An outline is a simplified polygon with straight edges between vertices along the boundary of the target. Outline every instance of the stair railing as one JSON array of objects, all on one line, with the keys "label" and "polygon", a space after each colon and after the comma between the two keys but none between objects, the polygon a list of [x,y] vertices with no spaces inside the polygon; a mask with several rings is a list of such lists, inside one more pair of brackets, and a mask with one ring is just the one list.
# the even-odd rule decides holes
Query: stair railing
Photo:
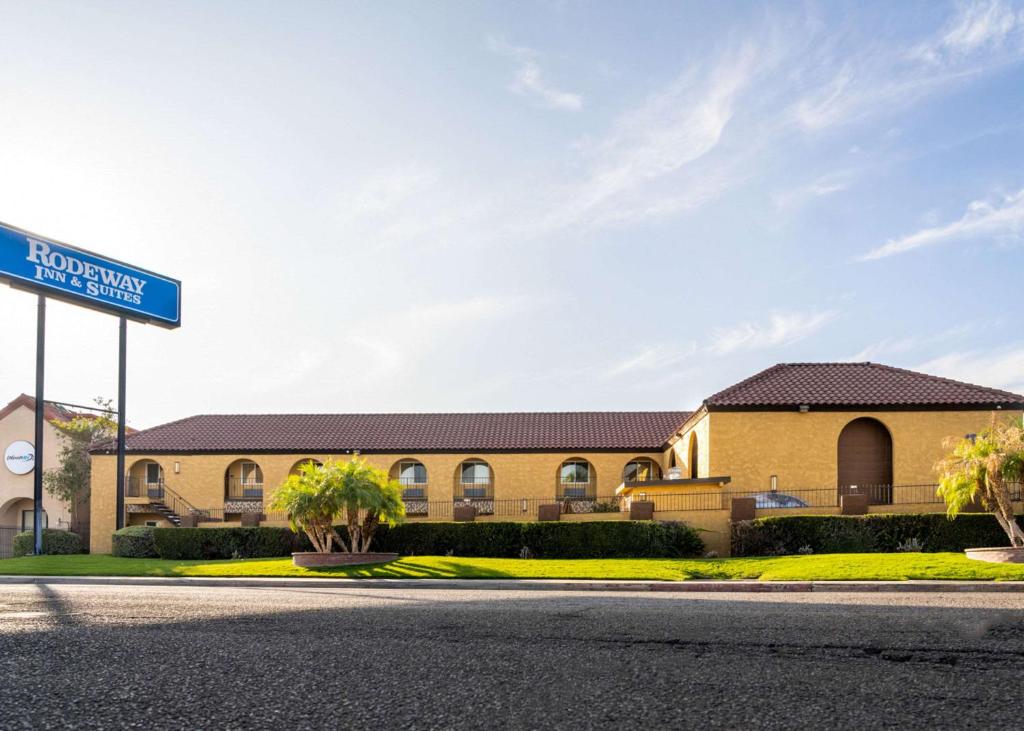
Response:
[{"label": "stair railing", "polygon": [[201,515],[205,512],[196,508],[179,494],[165,484],[164,487],[165,498],[163,502],[171,511],[179,516],[186,515]]}]

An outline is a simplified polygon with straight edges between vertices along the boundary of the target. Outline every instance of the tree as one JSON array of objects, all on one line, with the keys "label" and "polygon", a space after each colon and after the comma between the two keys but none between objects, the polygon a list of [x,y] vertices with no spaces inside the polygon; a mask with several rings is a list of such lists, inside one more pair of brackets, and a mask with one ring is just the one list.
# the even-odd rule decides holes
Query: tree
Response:
[{"label": "tree", "polygon": [[[329,460],[322,465],[308,462],[300,466],[297,474],[291,475],[275,492],[269,504],[269,510],[287,512],[292,531],[306,533],[317,552],[330,553],[336,544],[342,552],[363,553],[368,552],[376,528],[383,522],[394,525],[404,520],[405,512],[401,496],[402,487],[398,481],[390,479],[384,472],[368,465],[365,461],[354,459],[348,462],[340,463]],[[344,520],[348,541],[337,532],[334,522]]]},{"label": "tree", "polygon": [[78,415],[68,421],[51,420],[61,437],[61,445],[58,455],[58,466],[43,473],[44,485],[48,493],[66,503],[75,518],[78,504],[88,497],[91,477],[91,458],[89,451],[92,447],[115,437],[117,429],[117,422],[109,417],[111,401],[96,397],[99,415]]},{"label": "tree", "polygon": [[1019,424],[993,422],[992,426],[979,434],[959,439],[947,440],[946,446],[952,451],[935,466],[940,475],[938,494],[945,500],[948,515],[953,518],[964,508],[977,501],[993,514],[1015,547],[1024,547],[1024,532],[1015,521],[1012,487],[1018,486],[1024,475],[1024,431]]}]

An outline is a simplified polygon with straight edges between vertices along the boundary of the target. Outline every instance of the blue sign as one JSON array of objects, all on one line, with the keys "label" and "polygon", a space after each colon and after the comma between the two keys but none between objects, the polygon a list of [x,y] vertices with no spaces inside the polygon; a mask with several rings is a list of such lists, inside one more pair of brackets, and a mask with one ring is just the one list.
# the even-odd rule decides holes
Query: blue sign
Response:
[{"label": "blue sign", "polygon": [[0,280],[77,304],[138,320],[173,328],[180,326],[181,282],[173,279],[55,241],[0,223]]}]

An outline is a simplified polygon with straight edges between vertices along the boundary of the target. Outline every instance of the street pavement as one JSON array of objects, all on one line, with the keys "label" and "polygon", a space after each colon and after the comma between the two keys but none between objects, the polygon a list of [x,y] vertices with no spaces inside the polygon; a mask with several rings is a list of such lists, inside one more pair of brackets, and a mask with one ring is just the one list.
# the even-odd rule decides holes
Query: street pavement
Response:
[{"label": "street pavement", "polygon": [[729,594],[587,593],[471,590],[76,586],[43,584],[0,586],[0,728],[295,729],[318,728],[866,728],[1021,728],[1019,683],[1024,669],[1024,594]]}]

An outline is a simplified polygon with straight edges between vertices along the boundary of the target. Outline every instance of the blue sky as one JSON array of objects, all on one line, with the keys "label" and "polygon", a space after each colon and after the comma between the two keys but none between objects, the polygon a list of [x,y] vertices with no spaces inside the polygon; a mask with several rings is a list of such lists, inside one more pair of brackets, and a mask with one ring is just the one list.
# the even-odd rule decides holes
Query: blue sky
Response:
[{"label": "blue sky", "polygon": [[[692,408],[709,394],[778,361],[867,359],[1024,392],[1021,280],[1024,258],[1024,6],[1008,2],[794,3],[188,3],[0,2],[0,220],[183,279],[183,328],[130,327],[130,423],[142,427],[194,413],[275,411],[571,410]],[[50,307],[48,397],[79,402],[115,393],[116,320],[57,303]],[[33,389],[34,298],[2,288],[0,382],[8,396]]]}]

